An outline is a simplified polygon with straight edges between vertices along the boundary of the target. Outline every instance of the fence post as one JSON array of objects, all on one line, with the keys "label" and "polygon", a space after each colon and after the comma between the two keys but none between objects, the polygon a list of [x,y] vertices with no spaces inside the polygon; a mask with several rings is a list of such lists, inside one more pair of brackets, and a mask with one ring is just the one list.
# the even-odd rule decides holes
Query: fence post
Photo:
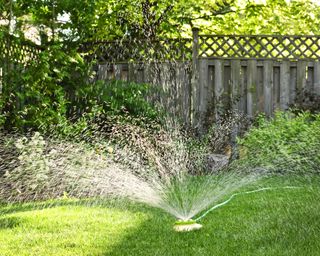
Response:
[{"label": "fence post", "polygon": [[190,114],[191,123],[194,128],[197,124],[198,112],[198,100],[197,93],[198,95],[199,74],[199,65],[198,61],[199,53],[199,29],[195,27],[193,28],[192,29],[193,38],[192,53],[192,70],[191,87],[191,91],[190,100],[191,104],[190,109],[191,109]]},{"label": "fence post", "polygon": [[315,63],[314,61],[314,90],[316,94],[316,95],[320,95],[320,61],[316,61]]}]

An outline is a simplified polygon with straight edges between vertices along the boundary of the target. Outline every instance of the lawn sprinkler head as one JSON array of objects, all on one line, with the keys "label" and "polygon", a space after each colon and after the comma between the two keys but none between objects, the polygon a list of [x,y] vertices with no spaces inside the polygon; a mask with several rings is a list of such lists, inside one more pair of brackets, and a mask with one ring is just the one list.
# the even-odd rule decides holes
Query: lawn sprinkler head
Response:
[{"label": "lawn sprinkler head", "polygon": [[195,230],[198,230],[202,228],[202,225],[195,222],[197,221],[190,219],[188,220],[179,220],[175,222],[174,226],[174,230],[178,232],[187,232]]}]

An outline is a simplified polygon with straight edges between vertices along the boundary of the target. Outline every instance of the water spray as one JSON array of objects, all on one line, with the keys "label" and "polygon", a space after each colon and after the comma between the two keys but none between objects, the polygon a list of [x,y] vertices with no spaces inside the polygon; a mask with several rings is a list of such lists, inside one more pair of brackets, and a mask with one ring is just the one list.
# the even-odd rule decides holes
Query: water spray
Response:
[{"label": "water spray", "polygon": [[286,186],[284,187],[266,187],[254,190],[236,193],[231,195],[228,199],[221,203],[217,204],[210,208],[201,215],[195,219],[181,220],[176,221],[174,225],[174,230],[178,232],[190,232],[188,231],[198,230],[202,228],[202,224],[196,223],[205,217],[212,211],[228,203],[235,197],[238,195],[256,193],[261,191],[279,189],[297,189],[302,187],[292,186]]}]

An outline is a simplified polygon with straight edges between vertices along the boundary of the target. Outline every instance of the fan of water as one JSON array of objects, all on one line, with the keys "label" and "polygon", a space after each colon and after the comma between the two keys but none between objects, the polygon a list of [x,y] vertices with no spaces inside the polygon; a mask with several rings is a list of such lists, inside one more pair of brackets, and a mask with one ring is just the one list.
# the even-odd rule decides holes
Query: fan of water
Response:
[{"label": "fan of water", "polygon": [[151,146],[145,148],[145,153],[152,159],[153,167],[149,166],[135,153],[125,148],[116,148],[114,153],[107,144],[99,144],[89,148],[85,144],[45,139],[37,133],[31,137],[16,138],[8,136],[1,144],[1,155],[10,157],[1,160],[2,177],[0,183],[0,200],[15,202],[16,201],[42,200],[60,197],[64,195],[79,198],[101,197],[105,198],[114,197],[128,198],[132,200],[142,202],[161,209],[171,214],[180,220],[189,220],[210,206],[215,204],[238,189],[262,177],[258,172],[228,171],[213,173],[204,173],[196,175],[190,169],[198,167],[197,159],[191,158],[185,143],[168,137],[166,141],[158,142],[164,147],[161,153],[154,151]]},{"label": "fan of water", "polygon": [[[52,199],[65,195],[78,198],[103,197],[124,197],[160,208],[183,221],[189,220],[204,210],[213,205],[240,188],[260,178],[261,174],[235,168],[221,172],[216,170],[204,171],[206,152],[193,150],[192,155],[184,137],[177,134],[176,129],[167,136],[162,136],[150,138],[141,136],[145,131],[140,132],[138,127],[134,127],[119,134],[114,134],[110,137],[121,140],[128,135],[135,139],[133,147],[126,145],[122,145],[112,150],[107,150],[110,146],[106,140],[97,138],[89,147],[85,143],[56,140],[49,138],[43,138],[38,132],[30,137],[1,136],[0,151],[0,199],[9,202]],[[142,51],[140,41],[134,41],[133,45],[124,43],[120,40],[117,44],[122,50],[108,51],[108,47],[97,47],[98,51],[104,48],[104,52],[95,52],[94,56],[103,57],[106,52],[113,52],[118,56],[108,56],[111,62],[121,61],[135,58],[139,60],[144,57],[144,67],[149,69],[149,77],[147,82],[160,85],[167,92],[172,89],[171,98],[160,99],[167,110],[174,114],[180,112],[188,114],[188,106],[182,105],[178,108],[171,103],[178,99],[176,94],[178,90],[183,90],[182,78],[190,80],[189,68],[190,64],[190,40],[183,41],[179,40],[172,41],[169,48],[162,45],[169,42],[157,41],[156,48],[151,41],[145,40],[145,47]],[[173,58],[172,62],[167,62],[168,54]],[[98,73],[99,78],[105,78],[102,73]],[[180,63],[173,59],[179,58]],[[152,100],[159,96],[155,95]]]}]

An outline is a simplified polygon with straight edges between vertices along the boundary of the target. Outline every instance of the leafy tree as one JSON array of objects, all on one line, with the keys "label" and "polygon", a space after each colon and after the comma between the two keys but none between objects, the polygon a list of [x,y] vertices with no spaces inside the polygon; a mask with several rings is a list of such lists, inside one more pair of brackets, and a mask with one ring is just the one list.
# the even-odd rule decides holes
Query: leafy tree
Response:
[{"label": "leafy tree", "polygon": [[238,2],[237,6],[233,10],[235,11],[224,15],[219,15],[212,19],[209,25],[202,26],[203,29],[209,33],[224,34],[319,34],[320,16],[320,6],[314,2],[309,0],[296,0],[292,1],[284,0],[272,0],[260,1],[260,3],[256,3],[243,0]]}]

